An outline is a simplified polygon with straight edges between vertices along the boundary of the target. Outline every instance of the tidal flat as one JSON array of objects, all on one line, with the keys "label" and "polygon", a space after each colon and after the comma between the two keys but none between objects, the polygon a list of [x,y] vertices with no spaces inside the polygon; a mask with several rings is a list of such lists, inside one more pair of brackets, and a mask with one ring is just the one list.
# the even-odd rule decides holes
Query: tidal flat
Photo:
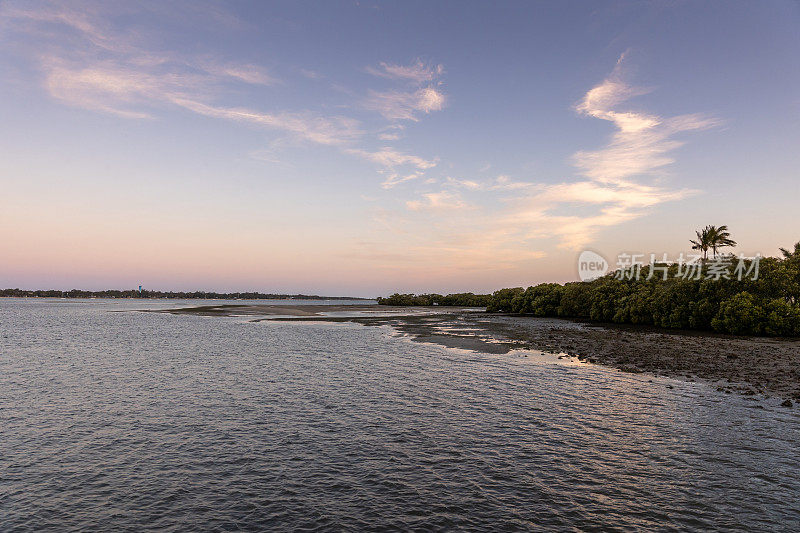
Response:
[{"label": "tidal flat", "polygon": [[720,391],[764,398],[779,397],[788,405],[800,400],[800,340],[759,337],[749,337],[665,330],[641,326],[619,326],[562,319],[496,314],[468,308],[374,306],[370,305],[272,305],[222,304],[162,310],[158,312],[207,316],[251,316],[253,321],[291,321],[352,322],[368,326],[390,326],[415,341],[494,354],[504,354],[516,349],[533,349],[590,363],[611,366],[626,372],[647,373],[684,379],[708,381]]}]

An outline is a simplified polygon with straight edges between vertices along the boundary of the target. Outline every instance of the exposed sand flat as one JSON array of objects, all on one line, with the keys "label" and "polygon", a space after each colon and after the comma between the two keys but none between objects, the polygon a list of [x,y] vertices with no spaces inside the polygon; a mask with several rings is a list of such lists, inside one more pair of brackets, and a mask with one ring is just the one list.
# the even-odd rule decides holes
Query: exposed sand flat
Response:
[{"label": "exposed sand flat", "polygon": [[[525,348],[572,356],[588,362],[610,365],[629,372],[646,372],[688,379],[698,378],[713,381],[724,392],[738,392],[748,395],[772,395],[800,400],[800,340],[727,336],[708,333],[682,332],[645,327],[600,325],[560,319],[499,315],[458,308],[418,308],[365,305],[306,305],[288,306],[243,304],[198,307],[168,310],[164,312],[213,316],[252,316],[258,320],[352,322],[373,326],[390,325],[417,341],[491,353],[506,353],[515,348]],[[329,312],[340,316],[326,316]]]},{"label": "exposed sand flat", "polygon": [[239,316],[243,315],[264,316],[280,315],[297,316],[321,316],[325,312],[368,312],[376,309],[376,305],[289,305],[285,306],[272,304],[222,304],[214,305],[170,309],[155,311],[176,314],[191,314],[205,316]]}]

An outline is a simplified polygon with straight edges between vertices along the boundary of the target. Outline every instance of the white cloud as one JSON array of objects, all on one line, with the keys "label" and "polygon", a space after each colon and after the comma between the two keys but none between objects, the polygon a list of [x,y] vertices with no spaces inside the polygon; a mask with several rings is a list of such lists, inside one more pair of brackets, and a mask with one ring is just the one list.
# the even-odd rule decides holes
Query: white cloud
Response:
[{"label": "white cloud", "polygon": [[302,139],[321,144],[332,145],[345,143],[360,135],[357,121],[342,116],[323,117],[307,112],[294,113],[288,112],[266,113],[248,109],[217,106],[201,101],[205,96],[196,87],[202,87],[204,80],[193,74],[182,74],[156,75],[107,62],[96,64],[88,68],[72,67],[58,60],[45,61],[46,86],[51,95],[72,105],[115,114],[129,118],[149,118],[154,108],[174,105],[205,116],[250,123],[288,132]]},{"label": "white cloud", "polygon": [[176,106],[205,116],[248,123],[286,132],[295,138],[326,145],[345,144],[360,136],[359,124],[355,119],[339,116],[321,116],[308,111],[289,111],[265,112],[239,107],[215,104],[229,83],[269,85],[277,82],[264,68],[257,65],[235,63],[207,56],[193,57],[167,52],[152,52],[135,32],[124,32],[110,26],[107,19],[89,9],[80,12],[57,5],[45,4],[39,9],[4,8],[0,13],[2,21],[11,21],[14,28],[47,43],[43,48],[46,52],[36,56],[44,76],[44,85],[53,97],[74,106],[134,119],[152,118],[158,110]]},{"label": "white cloud", "polygon": [[433,81],[444,72],[442,65],[428,65],[419,60],[407,66],[385,63],[381,63],[379,68],[368,67],[367,71],[376,76],[397,80],[403,80],[417,87],[413,90],[400,90],[378,91],[370,90],[364,105],[366,109],[376,111],[389,120],[406,120],[419,121],[418,114],[426,114],[443,109],[447,98]]},{"label": "white cloud", "polygon": [[174,85],[175,79],[169,81],[144,73],[125,69],[108,62],[84,68],[70,66],[56,58],[49,58],[42,61],[45,72],[45,85],[50,94],[54,97],[75,106],[102,111],[130,118],[147,118],[151,116],[150,112],[142,109],[142,105],[153,99],[177,89]]},{"label": "white cloud", "polygon": [[[44,1],[35,8],[25,3],[0,5],[0,24],[41,43],[41,53],[34,57],[40,64],[45,87],[53,97],[70,105],[132,119],[154,118],[175,107],[216,119],[240,122],[288,133],[290,138],[326,145],[346,146],[364,135],[357,120],[343,116],[325,116],[305,110],[260,110],[223,102],[232,94],[237,96],[245,87],[236,87],[236,92],[230,92],[231,84],[272,85],[280,82],[261,66],[248,63],[239,63],[208,55],[194,56],[152,49],[153,35],[145,35],[129,25],[120,26],[112,15],[121,9],[130,14],[149,9],[165,20],[176,14],[159,4],[110,8],[102,3],[81,5],[80,9]],[[406,91],[372,92],[368,106],[391,119],[417,120],[417,116],[442,109],[446,97],[433,85]],[[371,72],[381,77],[418,84],[429,84],[444,71],[440,65],[428,65],[418,60],[409,65],[383,63]],[[344,150],[388,168],[407,166],[422,170],[435,166],[436,162],[399,152],[389,147],[376,151]],[[212,19],[228,26],[230,22],[219,9],[204,4]],[[399,124],[377,135],[383,141],[398,140]],[[321,79],[321,74],[299,68],[300,73],[310,79]],[[256,151],[263,160],[267,151]],[[399,177],[383,182],[393,184]],[[403,174],[404,182],[411,174],[407,172]]]},{"label": "white cloud", "polygon": [[406,206],[409,210],[416,211],[450,211],[463,209],[469,207],[458,195],[448,191],[443,191],[439,192],[422,194],[422,200],[414,200],[406,202]]},{"label": "white cloud", "polygon": [[[601,229],[636,219],[646,214],[649,208],[665,202],[678,200],[697,193],[697,191],[688,189],[672,190],[652,186],[633,184],[620,185],[590,181],[581,181],[547,185],[536,185],[524,196],[508,200],[506,210],[491,224],[497,229],[523,240],[557,237],[559,248],[580,248],[590,243]],[[582,214],[576,215],[576,206],[582,206]]]},{"label": "white cloud", "polygon": [[535,183],[525,182],[515,182],[509,176],[501,175],[493,180],[487,181],[481,181],[453,178],[448,176],[447,180],[450,185],[476,191],[489,191],[512,190],[527,189],[535,186]]},{"label": "white cloud", "polygon": [[330,145],[341,144],[360,134],[357,122],[346,117],[321,117],[308,113],[290,113],[284,112],[276,114],[263,113],[243,108],[229,108],[213,106],[183,98],[173,98],[173,103],[197,113],[206,116],[250,123],[284,130],[297,135],[303,139],[322,144]]},{"label": "white cloud", "polygon": [[585,176],[601,182],[623,184],[631,178],[647,175],[675,161],[666,154],[684,144],[673,137],[679,133],[707,128],[716,125],[719,121],[698,115],[683,115],[667,119],[654,115],[637,112],[615,110],[616,106],[635,96],[646,94],[651,90],[628,85],[623,79],[622,67],[624,59],[623,54],[610,76],[597,86],[590,90],[576,106],[576,110],[583,114],[611,122],[618,128],[605,148],[595,151],[579,151],[574,156],[575,163]]},{"label": "white cloud", "polygon": [[447,184],[457,187],[464,188],[470,190],[476,191],[481,190],[485,190],[486,188],[485,184],[477,181],[471,180],[448,177],[447,180]]},{"label": "white cloud", "polygon": [[404,165],[410,165],[422,170],[436,166],[436,161],[426,160],[420,157],[399,152],[389,147],[385,147],[376,152],[371,152],[359,149],[348,149],[344,151],[349,154],[358,156],[388,168]]},{"label": "white cloud", "polygon": [[72,9],[66,5],[44,1],[35,3],[17,2],[7,2],[0,6],[0,17],[11,22],[9,26],[12,31],[18,31],[45,37],[51,35],[49,27],[55,25],[65,27],[97,47],[111,52],[130,52],[133,48],[129,45],[130,35],[121,32],[117,33],[110,30],[102,21],[90,4],[83,5],[78,9]]},{"label": "white cloud", "polygon": [[402,183],[420,178],[423,174],[420,172],[415,172],[410,174],[405,175],[401,175],[396,173],[390,173],[386,178],[381,185],[383,189],[390,189]]},{"label": "white cloud", "polygon": [[[694,190],[650,184],[645,181],[674,161],[671,152],[682,145],[677,135],[715,125],[716,120],[698,115],[663,116],[620,108],[630,97],[645,94],[648,90],[630,86],[622,80],[621,61],[608,78],[587,92],[576,108],[583,115],[611,122],[616,129],[606,146],[596,151],[579,151],[574,156],[574,163],[583,178],[550,183],[514,180],[506,175],[490,180],[447,177],[443,191],[424,193],[421,198],[408,201],[405,206],[413,212],[440,213],[439,217],[406,218],[406,227],[425,232],[425,248],[430,250],[450,248],[453,254],[462,254],[466,261],[479,261],[493,256],[509,258],[511,262],[526,262],[548,245],[545,240],[552,239],[559,249],[578,249],[591,243],[602,229],[622,224],[640,218],[662,203],[679,200],[699,192]],[[469,251],[477,245],[493,253],[488,256],[477,256]],[[456,191],[462,191],[474,203],[468,211],[464,209],[468,205]]]},{"label": "white cloud", "polygon": [[[527,194],[509,200],[506,213],[491,224],[499,231],[523,239],[535,239],[556,236],[561,248],[577,248],[588,245],[602,228],[618,225],[646,215],[648,209],[665,202],[678,200],[699,192],[688,189],[674,190],[638,182],[673,162],[669,153],[684,144],[674,137],[680,133],[707,128],[716,124],[716,120],[697,115],[685,115],[665,118],[657,115],[618,109],[629,98],[648,93],[649,89],[634,87],[623,81],[623,55],[611,75],[600,84],[588,91],[576,108],[582,114],[611,122],[618,128],[605,148],[594,151],[579,151],[574,156],[575,165],[588,180],[552,184],[520,184]],[[498,188],[513,188],[516,184],[505,178]],[[575,206],[582,206],[582,214],[576,214]]]},{"label": "white cloud", "polygon": [[369,96],[364,105],[366,109],[376,111],[389,120],[407,120],[418,121],[417,113],[422,113],[426,114],[443,109],[446,102],[446,96],[433,87],[425,87],[412,92],[394,91],[381,92],[369,91]]},{"label": "white cloud", "polygon": [[402,133],[405,128],[403,124],[393,124],[386,127],[382,132],[378,134],[378,139],[384,141],[391,141],[398,140],[403,137]]},{"label": "white cloud", "polygon": [[256,65],[246,64],[221,64],[211,61],[198,63],[198,67],[210,74],[218,76],[221,78],[229,78],[250,84],[259,85],[273,85],[278,81],[273,77],[263,68]]}]

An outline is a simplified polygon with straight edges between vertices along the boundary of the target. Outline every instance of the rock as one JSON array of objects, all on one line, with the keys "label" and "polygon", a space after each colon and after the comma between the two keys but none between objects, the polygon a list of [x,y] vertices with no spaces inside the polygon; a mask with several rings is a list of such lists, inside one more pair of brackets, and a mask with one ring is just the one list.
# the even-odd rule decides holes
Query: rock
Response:
[{"label": "rock", "polygon": [[783,407],[792,407],[793,405],[792,401],[788,399],[786,400],[780,404]]}]

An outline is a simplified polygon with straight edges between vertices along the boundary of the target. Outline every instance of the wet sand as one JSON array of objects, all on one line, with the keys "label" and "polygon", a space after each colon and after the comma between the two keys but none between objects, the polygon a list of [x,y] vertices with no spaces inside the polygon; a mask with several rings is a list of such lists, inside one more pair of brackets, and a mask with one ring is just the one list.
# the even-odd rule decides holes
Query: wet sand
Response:
[{"label": "wet sand", "polygon": [[277,315],[292,316],[323,316],[323,313],[340,312],[357,313],[366,312],[377,309],[375,305],[354,305],[350,304],[342,305],[288,305],[266,304],[221,304],[219,305],[211,305],[161,310],[154,312],[164,312],[174,314],[188,314],[204,316],[273,316]]},{"label": "wet sand", "polygon": [[705,333],[689,333],[637,326],[611,326],[560,319],[500,315],[462,308],[418,308],[363,305],[248,305],[244,304],[195,307],[169,310],[163,312],[209,316],[252,316],[254,320],[353,322],[369,326],[389,325],[417,342],[429,342],[451,347],[501,354],[516,349],[533,349],[579,359],[586,362],[612,366],[626,372],[645,372],[691,380],[700,379],[712,382],[720,391],[787,399],[800,400],[800,340],[734,336]]}]

